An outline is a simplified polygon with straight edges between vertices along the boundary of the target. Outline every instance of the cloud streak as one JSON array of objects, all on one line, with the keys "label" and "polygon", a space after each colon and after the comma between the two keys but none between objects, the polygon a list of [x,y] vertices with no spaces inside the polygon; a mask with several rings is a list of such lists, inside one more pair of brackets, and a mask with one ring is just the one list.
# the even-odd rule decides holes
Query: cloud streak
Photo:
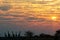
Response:
[{"label": "cloud streak", "polygon": [[5,11],[7,11],[11,9],[11,5],[6,5],[8,4],[4,5],[0,5],[0,10]]},{"label": "cloud streak", "polygon": [[32,21],[41,22],[45,22],[47,20],[44,18],[39,18],[31,17],[27,17],[27,21]]}]

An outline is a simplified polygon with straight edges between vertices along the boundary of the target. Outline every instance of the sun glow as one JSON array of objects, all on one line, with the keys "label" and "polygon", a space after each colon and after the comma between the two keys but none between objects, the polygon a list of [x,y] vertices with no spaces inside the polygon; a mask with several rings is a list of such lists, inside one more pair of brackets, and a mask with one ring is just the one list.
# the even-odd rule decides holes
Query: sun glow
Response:
[{"label": "sun glow", "polygon": [[54,22],[55,20],[56,22],[57,18],[56,16],[52,16],[51,18]]}]

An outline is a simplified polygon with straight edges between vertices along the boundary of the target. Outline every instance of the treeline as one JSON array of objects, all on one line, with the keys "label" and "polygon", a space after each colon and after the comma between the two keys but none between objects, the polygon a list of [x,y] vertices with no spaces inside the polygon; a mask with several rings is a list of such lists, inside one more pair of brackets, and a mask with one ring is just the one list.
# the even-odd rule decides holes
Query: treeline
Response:
[{"label": "treeline", "polygon": [[34,33],[30,31],[25,32],[24,36],[21,36],[21,32],[17,33],[11,32],[12,33],[8,33],[10,32],[4,33],[4,37],[0,37],[0,40],[60,40],[60,30],[57,30],[54,36],[47,34],[41,33],[43,34],[38,35],[34,35]]}]

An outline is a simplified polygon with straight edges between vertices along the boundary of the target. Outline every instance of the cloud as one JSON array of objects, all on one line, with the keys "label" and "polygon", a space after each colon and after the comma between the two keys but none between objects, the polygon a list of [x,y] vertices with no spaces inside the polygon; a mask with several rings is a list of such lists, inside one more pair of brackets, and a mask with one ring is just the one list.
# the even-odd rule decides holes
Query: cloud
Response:
[{"label": "cloud", "polygon": [[8,18],[0,17],[0,21],[12,21],[16,18]]},{"label": "cloud", "polygon": [[24,13],[20,12],[14,12],[16,11],[12,12],[0,13],[0,17],[8,16],[17,17],[27,17]]},{"label": "cloud", "polygon": [[44,18],[37,18],[33,17],[29,17],[28,16],[27,21],[32,21],[43,22],[47,20]]},{"label": "cloud", "polygon": [[5,11],[7,11],[11,9],[11,5],[0,5],[0,10]]}]

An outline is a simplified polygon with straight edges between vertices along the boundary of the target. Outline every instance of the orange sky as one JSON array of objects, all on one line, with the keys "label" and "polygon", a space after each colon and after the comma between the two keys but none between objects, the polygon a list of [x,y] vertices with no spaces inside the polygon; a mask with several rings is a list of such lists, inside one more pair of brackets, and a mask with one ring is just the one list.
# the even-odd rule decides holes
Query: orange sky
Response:
[{"label": "orange sky", "polygon": [[[0,22],[2,25],[9,26],[11,25],[12,26],[11,28],[12,28],[12,31],[13,29],[16,28],[16,27],[14,27],[12,26],[12,23],[13,25],[19,26],[19,27],[17,27],[17,29],[16,30],[19,28],[20,28],[20,26],[23,26],[21,27],[21,30],[27,30],[29,29],[37,32],[37,31],[40,32],[40,29],[41,31],[46,33],[47,32],[47,33],[51,33],[52,34],[51,30],[56,31],[57,29],[60,29],[59,25],[60,26],[60,3],[59,4],[60,0],[50,0],[48,1],[48,0],[44,0],[43,2],[42,0],[0,0],[0,20],[1,22]],[[7,24],[8,22],[10,25]],[[5,30],[8,30],[6,29],[7,27],[6,27]],[[5,24],[6,23],[6,24]],[[3,26],[4,27],[4,26]],[[24,27],[25,26],[25,27]],[[8,28],[9,28],[9,27]],[[13,27],[13,28],[12,27]],[[3,28],[2,28],[3,29]],[[47,28],[47,29],[46,29]]]}]

